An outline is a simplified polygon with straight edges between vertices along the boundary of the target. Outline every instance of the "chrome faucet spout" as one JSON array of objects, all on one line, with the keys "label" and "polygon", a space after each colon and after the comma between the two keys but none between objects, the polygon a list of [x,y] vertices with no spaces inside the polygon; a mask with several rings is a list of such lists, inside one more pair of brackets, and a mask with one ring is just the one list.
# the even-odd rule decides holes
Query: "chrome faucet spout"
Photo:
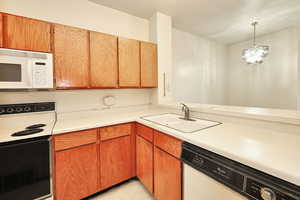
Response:
[{"label": "chrome faucet spout", "polygon": [[182,103],[181,102],[182,108],[182,112],[184,112],[184,118],[182,119],[186,120],[190,120],[190,109],[189,108],[186,104]]}]

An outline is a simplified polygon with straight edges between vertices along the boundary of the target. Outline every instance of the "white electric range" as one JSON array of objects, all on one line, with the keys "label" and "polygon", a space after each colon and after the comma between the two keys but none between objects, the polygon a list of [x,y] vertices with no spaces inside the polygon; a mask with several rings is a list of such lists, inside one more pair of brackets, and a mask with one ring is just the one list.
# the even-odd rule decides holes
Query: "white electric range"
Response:
[{"label": "white electric range", "polygon": [[42,103],[14,104],[6,105],[0,105],[0,155],[1,159],[0,176],[0,199],[3,200],[36,200],[52,198],[52,190],[51,147],[51,136],[56,121],[55,106],[55,102],[44,102]]}]

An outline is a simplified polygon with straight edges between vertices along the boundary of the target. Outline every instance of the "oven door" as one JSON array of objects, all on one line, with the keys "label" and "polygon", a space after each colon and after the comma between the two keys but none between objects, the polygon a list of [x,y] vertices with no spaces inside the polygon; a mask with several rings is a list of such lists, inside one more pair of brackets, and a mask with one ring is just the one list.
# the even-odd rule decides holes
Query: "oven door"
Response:
[{"label": "oven door", "polygon": [[30,59],[28,57],[9,55],[4,55],[0,53],[0,89],[17,89],[28,88],[32,88],[32,72]]},{"label": "oven door", "polygon": [[1,160],[0,169],[0,200],[27,200],[42,199],[51,196],[51,189],[50,146],[49,137],[45,136],[38,139],[31,139],[19,142],[10,142],[6,144],[0,144],[0,156]]}]

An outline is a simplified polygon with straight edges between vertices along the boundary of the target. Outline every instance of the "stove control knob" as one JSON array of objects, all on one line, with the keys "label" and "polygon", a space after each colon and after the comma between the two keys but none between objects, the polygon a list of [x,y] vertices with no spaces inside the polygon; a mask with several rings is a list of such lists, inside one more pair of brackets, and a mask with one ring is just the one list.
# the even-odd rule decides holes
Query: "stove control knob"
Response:
[{"label": "stove control knob", "polygon": [[13,113],[14,112],[14,108],[7,108],[7,112],[9,113]]},{"label": "stove control knob", "polygon": [[5,109],[4,108],[0,108],[0,114],[1,114],[5,113]]},{"label": "stove control knob", "polygon": [[22,112],[23,110],[23,108],[21,107],[17,107],[16,110],[18,112]]},{"label": "stove control knob", "polygon": [[276,194],[269,188],[261,188],[260,193],[263,200],[276,200]]},{"label": "stove control knob", "polygon": [[24,111],[28,112],[32,110],[31,109],[30,107],[26,107],[25,106]]}]

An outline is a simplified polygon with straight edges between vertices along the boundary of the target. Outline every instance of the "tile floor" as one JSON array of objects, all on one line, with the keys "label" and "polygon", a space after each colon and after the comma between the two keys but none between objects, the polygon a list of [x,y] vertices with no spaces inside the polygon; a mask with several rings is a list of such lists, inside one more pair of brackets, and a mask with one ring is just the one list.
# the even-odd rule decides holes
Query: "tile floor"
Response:
[{"label": "tile floor", "polygon": [[134,179],[112,188],[111,189],[87,199],[90,200],[153,200],[153,198],[151,195],[144,187],[139,181]]}]

